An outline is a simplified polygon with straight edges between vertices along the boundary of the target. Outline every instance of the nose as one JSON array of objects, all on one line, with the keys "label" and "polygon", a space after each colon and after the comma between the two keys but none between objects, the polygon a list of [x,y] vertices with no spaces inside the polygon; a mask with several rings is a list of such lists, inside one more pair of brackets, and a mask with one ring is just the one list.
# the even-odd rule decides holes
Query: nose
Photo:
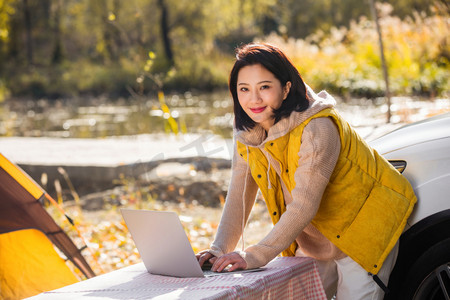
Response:
[{"label": "nose", "polygon": [[258,103],[262,102],[262,98],[261,100],[260,94],[258,90],[251,92],[251,102],[254,103]]}]

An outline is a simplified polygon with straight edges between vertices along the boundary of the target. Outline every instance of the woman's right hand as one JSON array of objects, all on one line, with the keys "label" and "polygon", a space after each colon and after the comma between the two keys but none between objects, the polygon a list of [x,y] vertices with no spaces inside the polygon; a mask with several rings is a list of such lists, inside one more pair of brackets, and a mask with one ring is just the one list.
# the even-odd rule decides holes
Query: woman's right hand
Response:
[{"label": "woman's right hand", "polygon": [[202,251],[197,254],[196,253],[196,257],[201,267],[202,267],[204,263],[209,261],[211,264],[215,264],[214,263],[217,258],[207,250],[203,251]]}]

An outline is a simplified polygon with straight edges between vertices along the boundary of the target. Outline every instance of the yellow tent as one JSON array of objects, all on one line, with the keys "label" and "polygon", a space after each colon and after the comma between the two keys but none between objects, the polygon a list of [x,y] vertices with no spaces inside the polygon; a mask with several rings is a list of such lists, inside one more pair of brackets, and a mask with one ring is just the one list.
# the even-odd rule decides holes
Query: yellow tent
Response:
[{"label": "yellow tent", "polygon": [[77,282],[77,278],[56,251],[54,245],[88,278],[96,276],[76,246],[63,230],[56,224],[50,215],[46,212],[41,203],[46,195],[45,191],[17,166],[0,154],[0,299],[20,299]]}]

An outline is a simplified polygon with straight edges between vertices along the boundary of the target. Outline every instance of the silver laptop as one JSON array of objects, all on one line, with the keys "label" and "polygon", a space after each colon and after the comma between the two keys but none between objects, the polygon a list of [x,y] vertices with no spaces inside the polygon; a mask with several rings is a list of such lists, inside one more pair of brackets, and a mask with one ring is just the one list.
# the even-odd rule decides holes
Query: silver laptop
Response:
[{"label": "silver laptop", "polygon": [[200,277],[259,271],[265,268],[218,273],[210,271],[203,271],[200,266],[177,214],[174,212],[141,210],[125,209],[120,210],[144,264],[148,272],[152,274],[164,275],[178,277]]}]

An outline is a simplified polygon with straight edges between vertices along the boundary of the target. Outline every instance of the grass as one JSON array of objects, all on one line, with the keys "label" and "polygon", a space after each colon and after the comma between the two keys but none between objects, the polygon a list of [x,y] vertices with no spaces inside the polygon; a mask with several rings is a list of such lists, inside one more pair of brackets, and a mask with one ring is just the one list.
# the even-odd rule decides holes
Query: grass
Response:
[{"label": "grass", "polygon": [[[222,208],[205,207],[196,203],[162,201],[151,195],[143,189],[137,189],[130,181],[125,194],[118,195],[119,199],[114,199],[119,205],[106,205],[104,209],[95,211],[82,210],[73,200],[61,202],[65,211],[75,222],[75,226],[81,234],[81,239],[67,219],[55,206],[49,205],[47,210],[55,220],[72,239],[79,248],[84,246],[83,239],[91,251],[84,250],[83,254],[95,273],[99,275],[140,262],[140,256],[129,233],[120,213],[120,208],[144,209],[162,211],[175,211],[179,216],[193,249],[196,253],[209,247],[214,238],[220,219]],[[246,230],[246,241],[247,245],[258,242],[270,229],[272,225],[264,203],[260,198],[256,203]],[[80,271],[69,264],[73,271],[80,278],[84,278]]]}]

